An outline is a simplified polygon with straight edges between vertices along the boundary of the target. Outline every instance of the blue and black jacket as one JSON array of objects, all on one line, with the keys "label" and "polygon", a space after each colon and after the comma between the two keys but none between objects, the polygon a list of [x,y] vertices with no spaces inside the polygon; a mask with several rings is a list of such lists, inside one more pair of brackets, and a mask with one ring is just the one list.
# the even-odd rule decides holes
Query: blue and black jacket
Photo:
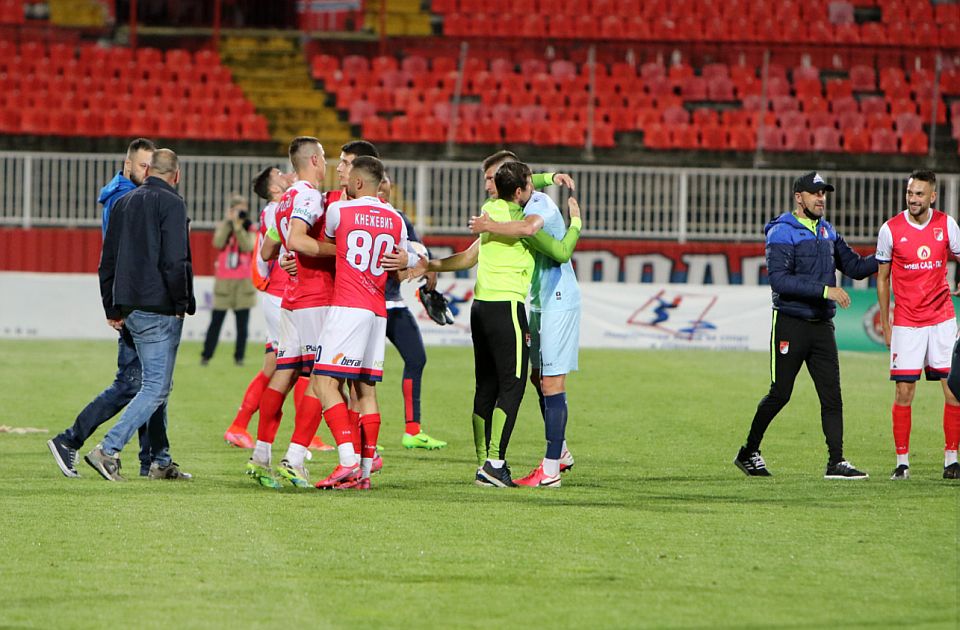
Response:
[{"label": "blue and black jacket", "polygon": [[102,222],[102,235],[105,239],[106,235],[110,212],[114,203],[129,192],[137,188],[135,183],[123,175],[122,170],[105,186],[101,190],[97,201],[103,205]]},{"label": "blue and black jacket", "polygon": [[824,297],[825,287],[837,287],[836,274],[837,270],[854,279],[863,279],[877,272],[878,264],[874,255],[862,257],[849,246],[829,222],[821,218],[813,231],[805,226],[791,213],[784,213],[767,224],[764,229],[766,236],[766,261],[774,309],[786,314],[808,320],[829,320],[835,316],[836,304]]}]

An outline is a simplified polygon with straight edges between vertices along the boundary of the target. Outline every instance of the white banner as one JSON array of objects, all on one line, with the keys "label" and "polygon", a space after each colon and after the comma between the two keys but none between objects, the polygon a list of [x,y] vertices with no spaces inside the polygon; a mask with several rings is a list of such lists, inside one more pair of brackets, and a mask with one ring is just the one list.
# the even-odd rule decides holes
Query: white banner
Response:
[{"label": "white banner", "polygon": [[[587,283],[582,286],[581,346],[589,348],[766,350],[769,346],[770,322],[770,291],[768,287],[716,285]],[[0,273],[0,295],[4,296],[0,312],[0,338],[38,338],[113,339],[116,333],[106,325],[100,301],[97,276],[84,274]],[[453,325],[439,327],[429,319],[416,297],[416,283],[404,283],[403,294],[418,322],[427,345],[470,345],[469,322],[474,280],[441,277],[437,288],[448,297],[455,320]],[[194,282],[199,305],[197,315],[187,318],[184,327],[184,340],[202,340],[210,320],[213,278],[201,277]],[[249,340],[256,343],[265,338],[265,329],[260,308],[255,308],[251,316]],[[221,340],[235,339],[234,318],[229,315],[221,333]]]}]

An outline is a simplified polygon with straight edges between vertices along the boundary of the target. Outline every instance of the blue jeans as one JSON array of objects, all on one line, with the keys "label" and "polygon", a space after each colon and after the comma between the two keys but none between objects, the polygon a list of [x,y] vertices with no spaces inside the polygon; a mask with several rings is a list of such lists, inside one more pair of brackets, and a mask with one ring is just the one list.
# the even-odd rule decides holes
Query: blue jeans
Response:
[{"label": "blue jeans", "polygon": [[[165,407],[171,389],[176,356],[182,333],[183,319],[173,316],[135,310],[125,318],[125,324],[132,337],[141,366],[141,387],[116,424],[107,433],[101,443],[106,454],[113,456],[119,453],[137,431],[149,421],[153,414]],[[163,448],[152,458],[162,467],[170,464],[169,448]]]},{"label": "blue jeans", "polygon": [[[128,330],[123,329],[118,339],[117,370],[114,381],[108,388],[104,390],[79,413],[73,425],[58,436],[68,446],[75,449],[80,449],[98,427],[108,421],[123,409],[134,397],[141,387],[141,367],[132,338]],[[158,452],[168,448],[165,426],[166,405],[154,413],[147,425],[139,430],[141,448],[139,456],[142,468],[148,468],[155,453],[151,453],[151,444],[155,445]]]}]

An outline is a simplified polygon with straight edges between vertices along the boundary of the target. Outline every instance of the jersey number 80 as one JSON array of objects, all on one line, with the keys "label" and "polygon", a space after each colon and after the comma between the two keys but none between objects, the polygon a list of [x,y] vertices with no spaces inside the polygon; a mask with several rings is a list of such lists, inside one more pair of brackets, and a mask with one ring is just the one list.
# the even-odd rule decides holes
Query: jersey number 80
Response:
[{"label": "jersey number 80", "polygon": [[379,233],[375,237],[365,230],[355,229],[348,233],[346,259],[351,266],[364,273],[368,272],[375,277],[382,275],[384,270],[382,266],[382,258],[385,253],[392,251],[397,244],[392,234]]}]

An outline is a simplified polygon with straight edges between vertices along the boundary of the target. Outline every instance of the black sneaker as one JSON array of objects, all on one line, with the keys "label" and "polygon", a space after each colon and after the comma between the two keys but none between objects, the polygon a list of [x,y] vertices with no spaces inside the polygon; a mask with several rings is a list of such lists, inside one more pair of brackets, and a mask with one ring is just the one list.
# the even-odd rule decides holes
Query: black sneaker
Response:
[{"label": "black sneaker", "polygon": [[80,477],[75,467],[77,453],[76,449],[72,448],[65,444],[61,437],[57,436],[47,441],[47,445],[64,476],[73,478]]},{"label": "black sneaker", "polygon": [[960,479],[960,463],[955,462],[945,467],[943,473],[943,479]]},{"label": "black sneaker", "polygon": [[834,463],[828,463],[824,477],[826,479],[865,479],[870,478],[868,474],[857,469],[849,462],[844,460]]},{"label": "black sneaker", "polygon": [[741,447],[733,463],[748,476],[773,476],[767,469],[764,461],[759,450],[751,452],[746,451],[743,447]]},{"label": "black sneaker", "polygon": [[98,444],[92,451],[85,456],[85,461],[92,467],[105,479],[109,481],[127,481],[120,473],[121,466],[119,457],[106,455],[102,448],[102,445]]},{"label": "black sneaker", "polygon": [[904,480],[910,478],[909,465],[901,464],[896,467],[893,471],[890,478],[892,480]]},{"label": "black sneaker", "polygon": [[161,466],[156,462],[152,462],[147,477],[152,480],[181,480],[186,481],[192,479],[192,474],[180,470],[177,462],[172,462],[166,466]]},{"label": "black sneaker", "polygon": [[482,477],[487,484],[493,487],[516,487],[512,480],[510,470],[506,463],[500,468],[495,468],[489,461],[484,463],[483,467],[477,473],[478,480]]}]

